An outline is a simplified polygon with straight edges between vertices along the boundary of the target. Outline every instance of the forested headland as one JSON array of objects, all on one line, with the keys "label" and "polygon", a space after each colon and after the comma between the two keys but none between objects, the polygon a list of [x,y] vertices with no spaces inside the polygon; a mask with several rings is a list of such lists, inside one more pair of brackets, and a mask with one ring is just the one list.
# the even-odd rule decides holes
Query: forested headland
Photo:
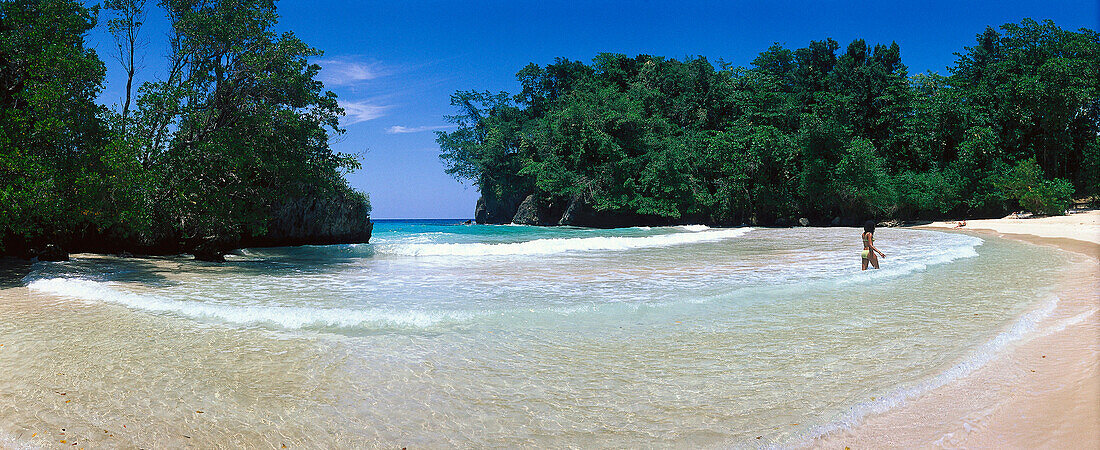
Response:
[{"label": "forested headland", "polygon": [[[7,0],[0,2],[0,255],[63,258],[68,251],[129,252],[150,254],[191,253],[200,258],[218,260],[225,251],[239,246],[350,242],[366,242],[371,233],[369,198],[349,188],[343,175],[359,167],[357,158],[330,150],[330,138],[343,132],[338,121],[343,114],[334,95],[315,79],[320,68],[307,60],[321,54],[290,33],[273,32],[277,19],[273,0],[163,0],[155,7],[142,0],[110,0],[92,9],[72,0]],[[118,43],[110,55],[127,77],[125,96],[114,109],[97,105],[95,100],[103,86],[107,65],[83,40],[100,19]],[[163,60],[147,58],[145,64],[158,66],[156,79],[134,85],[143,36],[141,26],[148,14],[165,14],[171,23],[169,55]]]},{"label": "forested headland", "polygon": [[530,64],[516,74],[522,88],[517,94],[461,91],[452,95],[454,132],[437,132],[443,161],[453,176],[472,181],[481,191],[476,214],[478,223],[608,226],[686,223],[784,225],[806,218],[813,224],[854,224],[866,219],[903,219],[1001,215],[1021,208],[1041,214],[1061,214],[1073,199],[1094,196],[1100,189],[1100,40],[1095,30],[1063,31],[1052,22],[1028,20],[982,31],[973,46],[960,49],[946,75],[935,73],[909,75],[897,43],[871,45],[859,38],[843,48],[833,39],[813,41],[805,48],[790,49],[777,44],[761,52],[747,69],[696,57],[679,60],[647,55],[598,54],[590,64],[560,58],[545,66]]}]

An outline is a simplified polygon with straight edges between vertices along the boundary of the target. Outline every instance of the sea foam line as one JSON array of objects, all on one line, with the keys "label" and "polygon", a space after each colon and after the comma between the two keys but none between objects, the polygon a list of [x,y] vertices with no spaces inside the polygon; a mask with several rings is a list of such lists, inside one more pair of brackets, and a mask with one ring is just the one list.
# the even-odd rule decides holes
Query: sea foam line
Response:
[{"label": "sea foam line", "polygon": [[879,263],[885,268],[858,272],[853,276],[836,281],[840,284],[860,282],[872,279],[890,278],[924,270],[929,267],[952,262],[956,260],[970,258],[979,256],[976,248],[984,243],[983,239],[967,236],[966,240],[961,241],[959,245],[892,258],[882,258]]},{"label": "sea foam line", "polygon": [[144,311],[176,313],[191,318],[213,319],[236,324],[254,324],[271,323],[291,330],[311,326],[356,327],[366,324],[383,327],[414,328],[425,328],[443,323],[467,321],[481,314],[451,311],[445,312],[395,311],[380,309],[323,309],[303,307],[261,306],[238,306],[192,301],[181,301],[119,290],[112,287],[109,283],[82,279],[60,278],[36,279],[27,286],[32,290],[92,302],[104,302],[117,304]]},{"label": "sea foam line", "polygon": [[524,242],[491,244],[483,243],[398,244],[379,244],[379,250],[384,253],[411,256],[487,256],[510,255],[542,255],[576,251],[616,251],[645,248],[660,247],[717,241],[738,237],[753,230],[753,228],[740,228],[713,230],[706,228],[693,227],[684,232],[678,232],[651,236],[635,237],[623,237],[619,236],[603,237],[538,239]]},{"label": "sea foam line", "polygon": [[907,401],[944,386],[954,381],[967,376],[1000,356],[1009,345],[1022,340],[1036,330],[1038,324],[1050,316],[1057,307],[1060,299],[1053,294],[1043,305],[1025,314],[1008,329],[1000,333],[973,352],[971,356],[932,378],[911,387],[899,388],[873,401],[859,403],[851,408],[843,419],[810,429],[808,441],[826,436],[838,431],[852,428],[860,423],[869,415],[883,413],[902,405]]}]

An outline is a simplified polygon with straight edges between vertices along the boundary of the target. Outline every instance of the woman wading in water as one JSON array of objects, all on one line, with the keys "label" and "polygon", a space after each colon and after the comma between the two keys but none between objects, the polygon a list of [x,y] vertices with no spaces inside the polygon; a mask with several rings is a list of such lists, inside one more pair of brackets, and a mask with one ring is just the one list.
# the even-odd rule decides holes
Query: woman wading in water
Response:
[{"label": "woman wading in water", "polygon": [[[869,262],[874,269],[879,269],[878,257],[885,257],[885,254],[878,250],[873,243],[873,235],[875,228],[875,222],[869,219],[865,224],[862,236],[863,241],[862,262],[862,270],[867,270]],[[875,253],[879,253],[877,257]]]}]

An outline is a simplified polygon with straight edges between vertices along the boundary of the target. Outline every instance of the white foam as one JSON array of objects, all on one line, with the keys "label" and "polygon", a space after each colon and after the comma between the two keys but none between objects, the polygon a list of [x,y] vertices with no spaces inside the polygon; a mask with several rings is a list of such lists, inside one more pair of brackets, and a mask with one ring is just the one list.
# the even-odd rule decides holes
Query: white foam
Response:
[{"label": "white foam", "polygon": [[540,239],[515,243],[488,244],[484,243],[409,244],[382,244],[378,246],[379,251],[385,253],[410,256],[482,256],[505,255],[542,255],[576,251],[616,251],[645,248],[660,247],[717,241],[741,236],[754,229],[750,228],[734,228],[706,231],[701,230],[688,233],[674,233],[640,237],[605,237]]},{"label": "white foam", "polygon": [[238,306],[195,301],[183,301],[142,294],[115,289],[110,282],[100,282],[84,279],[51,278],[32,281],[28,286],[32,290],[90,302],[105,302],[117,304],[144,311],[173,313],[192,318],[212,319],[237,324],[254,324],[271,323],[285,328],[294,329],[312,326],[353,327],[366,325],[380,327],[425,328],[447,322],[461,322],[475,317],[479,314],[450,311],[429,312],[417,311],[397,311],[374,308],[361,310],[340,308],[326,309],[302,307],[253,306]]},{"label": "white foam", "polygon": [[810,439],[828,435],[837,431],[850,428],[856,425],[869,415],[880,414],[904,404],[910,399],[917,397],[968,375],[1001,355],[1009,345],[1021,340],[1036,330],[1038,324],[1048,317],[1057,308],[1059,298],[1051,295],[1048,301],[1039,307],[1025,314],[1008,329],[996,336],[973,352],[970,357],[934,377],[914,386],[897,389],[873,401],[865,402],[856,405],[840,420],[810,430]]},{"label": "white foam", "polygon": [[698,232],[705,231],[710,229],[710,227],[703,225],[684,225],[682,226],[678,226],[677,228],[692,232]]},{"label": "white foam", "polygon": [[1058,322],[1044,330],[1041,336],[1046,336],[1064,331],[1066,328],[1080,324],[1086,321],[1093,315],[1100,311],[1100,310],[1094,308]]},{"label": "white foam", "polygon": [[980,238],[968,236],[961,236],[955,242],[947,243],[939,243],[940,247],[910,249],[904,253],[895,256],[879,259],[883,269],[861,271],[855,272],[852,276],[844,277],[836,280],[836,284],[846,284],[886,278],[891,278],[925,270],[929,267],[944,264],[962,259],[971,258],[979,256],[976,248],[985,242]]}]

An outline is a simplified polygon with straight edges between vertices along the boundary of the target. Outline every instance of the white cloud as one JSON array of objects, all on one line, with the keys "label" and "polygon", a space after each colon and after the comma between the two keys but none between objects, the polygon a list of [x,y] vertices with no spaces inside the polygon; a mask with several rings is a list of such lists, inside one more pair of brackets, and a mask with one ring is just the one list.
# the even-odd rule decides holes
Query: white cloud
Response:
[{"label": "white cloud", "polygon": [[358,61],[344,58],[337,58],[333,59],[327,59],[316,62],[322,69],[318,75],[318,79],[328,85],[343,86],[356,84],[360,82],[375,79],[385,74],[383,70],[378,63]]},{"label": "white cloud", "polygon": [[389,134],[396,134],[415,133],[427,131],[448,129],[457,127],[454,125],[426,126],[412,127],[398,126],[390,126],[386,132]]},{"label": "white cloud", "polygon": [[383,116],[390,106],[373,104],[365,101],[358,102],[341,100],[339,104],[344,109],[346,114],[342,121],[344,126],[350,125],[375,119]]}]

